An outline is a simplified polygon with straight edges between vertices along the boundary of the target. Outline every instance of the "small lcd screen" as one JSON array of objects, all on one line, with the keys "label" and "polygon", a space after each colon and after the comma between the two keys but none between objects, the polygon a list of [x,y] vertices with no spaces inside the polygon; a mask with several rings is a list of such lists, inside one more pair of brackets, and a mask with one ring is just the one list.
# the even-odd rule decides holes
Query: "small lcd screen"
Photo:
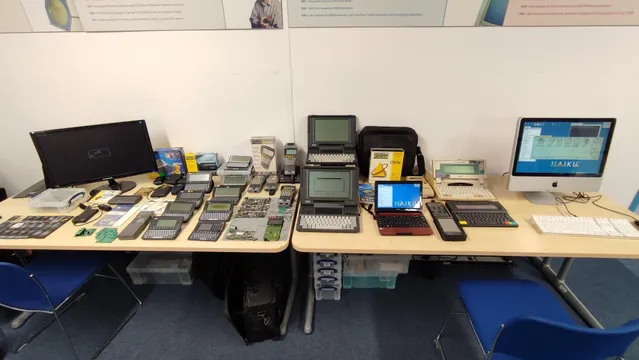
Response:
[{"label": "small lcd screen", "polygon": [[246,178],[243,176],[228,176],[224,177],[223,183],[227,185],[242,185],[246,184]]},{"label": "small lcd screen", "polygon": [[376,201],[376,209],[382,209],[409,210],[421,210],[422,204],[421,183],[407,183],[400,182],[391,184],[381,183],[376,184],[377,188]]},{"label": "small lcd screen", "polygon": [[350,119],[330,118],[316,118],[314,121],[314,135],[315,137],[314,142],[343,142],[345,143],[349,141],[350,129]]},{"label": "small lcd screen", "polygon": [[293,149],[289,149],[291,150],[286,150],[285,153],[287,155],[295,155],[297,154],[297,150]]},{"label": "small lcd screen", "polygon": [[227,211],[231,209],[231,204],[223,203],[209,203],[207,206],[207,211]]},{"label": "small lcd screen", "polygon": [[198,199],[202,196],[201,193],[190,193],[182,192],[179,197],[181,198],[190,199]]},{"label": "small lcd screen", "polygon": [[165,219],[167,220],[158,220],[156,226],[159,227],[175,227],[177,224],[177,220]]},{"label": "small lcd screen", "polygon": [[198,230],[201,231],[208,231],[212,229],[213,225],[213,224],[208,223],[204,223],[200,225]]},{"label": "small lcd screen", "polygon": [[446,174],[461,175],[468,175],[477,174],[478,172],[477,166],[472,164],[441,164],[441,172]]},{"label": "small lcd screen", "polygon": [[188,174],[188,177],[187,182],[205,182],[210,180],[210,175],[205,173],[204,174],[198,173],[194,173],[196,174]]},{"label": "small lcd screen", "polygon": [[240,194],[240,189],[238,188],[217,188],[215,194],[217,196],[239,196]]},{"label": "small lcd screen", "polygon": [[308,196],[311,198],[325,198],[350,199],[352,190],[351,185],[352,181],[351,176],[351,172],[347,171],[309,170],[308,175]]},{"label": "small lcd screen", "polygon": [[192,205],[193,204],[189,203],[174,202],[169,205],[169,210],[172,211],[189,211],[192,209]]},{"label": "small lcd screen", "polygon": [[273,157],[274,155],[274,150],[271,148],[266,146],[262,146],[261,150],[262,154],[263,154],[269,157]]},{"label": "small lcd screen", "polygon": [[229,162],[242,162],[247,163],[251,161],[251,157],[249,156],[240,156],[234,155],[230,157]]}]

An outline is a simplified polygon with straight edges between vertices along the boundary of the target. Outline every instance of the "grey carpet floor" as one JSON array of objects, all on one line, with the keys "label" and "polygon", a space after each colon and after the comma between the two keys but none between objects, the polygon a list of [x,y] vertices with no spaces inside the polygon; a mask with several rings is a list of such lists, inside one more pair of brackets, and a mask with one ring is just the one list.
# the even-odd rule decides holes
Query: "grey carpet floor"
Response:
[{"label": "grey carpet floor", "polygon": [[[439,266],[413,262],[409,274],[399,276],[396,290],[371,290],[365,289],[345,290],[340,301],[322,301],[317,303],[314,334],[305,335],[302,330],[303,290],[298,293],[287,336],[282,339],[247,346],[223,315],[223,303],[213,297],[206,286],[198,282],[191,286],[177,286],[135,287],[146,298],[144,305],[100,356],[98,360],[147,359],[175,360],[224,359],[373,359],[386,360],[409,359],[439,359],[433,341],[457,296],[455,285],[460,278],[529,278],[543,281],[540,275],[524,260],[516,260],[516,267]],[[639,318],[639,277],[631,268],[637,263],[614,260],[577,260],[568,279],[570,286],[606,327],[617,326],[631,319]],[[79,350],[82,360],[87,359],[117,326],[134,304],[124,288],[112,280],[99,278],[89,285],[84,297],[62,316],[62,320]],[[454,316],[444,334],[443,343],[448,359],[472,360],[482,358],[465,316]],[[70,359],[68,349],[58,328],[53,324],[19,353],[7,358],[13,360]],[[7,319],[2,328],[13,341],[23,339],[47,318],[40,314],[18,332],[7,329]],[[639,359],[639,345],[635,342],[625,359]]]}]

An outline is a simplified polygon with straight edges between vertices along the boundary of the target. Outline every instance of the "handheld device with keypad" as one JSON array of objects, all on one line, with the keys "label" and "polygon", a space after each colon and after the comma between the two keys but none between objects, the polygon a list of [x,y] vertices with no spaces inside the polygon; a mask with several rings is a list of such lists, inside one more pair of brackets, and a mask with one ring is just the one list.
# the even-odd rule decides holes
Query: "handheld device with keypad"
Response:
[{"label": "handheld device with keypad", "polygon": [[159,216],[152,219],[149,227],[142,237],[142,239],[147,240],[172,240],[176,239],[180,232],[183,222],[182,218],[178,217],[168,216]]},{"label": "handheld device with keypad", "polygon": [[233,204],[237,204],[241,195],[242,191],[240,188],[236,187],[217,187],[215,190],[214,197],[216,198],[221,197],[225,198],[232,199],[234,200]]},{"label": "handheld device with keypad", "polygon": [[221,203],[207,202],[201,215],[200,216],[200,221],[223,221],[225,222],[229,220],[233,212],[233,205],[229,203]]},{"label": "handheld device with keypad", "polygon": [[448,241],[463,241],[468,237],[464,231],[449,212],[445,205],[439,202],[429,202],[425,204],[433,218],[434,222],[439,233],[443,240]]},{"label": "handheld device with keypad", "polygon": [[243,192],[246,186],[247,178],[247,177],[242,175],[227,175],[222,178],[221,187],[239,187]]},{"label": "handheld device with keypad", "polygon": [[144,230],[151,220],[154,214],[153,212],[140,212],[132,221],[132,222],[125,227],[118,235],[118,239],[123,240],[135,240]]},{"label": "handheld device with keypad", "polygon": [[195,208],[195,204],[191,202],[179,201],[168,202],[168,203],[162,215],[162,216],[167,217],[180,217],[185,223],[190,220],[194,212]]},{"label": "handheld device with keypad", "polygon": [[288,207],[292,206],[296,194],[296,190],[295,186],[292,186],[288,185],[286,186],[282,186],[280,190],[280,195],[279,200],[278,202],[279,206],[284,206]]},{"label": "handheld device with keypad", "polygon": [[213,183],[212,174],[209,172],[196,172],[194,173],[188,173],[187,176],[184,191],[198,191],[208,193],[210,193],[213,187]]},{"label": "handheld device with keypad", "polygon": [[205,193],[203,192],[189,191],[182,191],[177,195],[176,200],[177,201],[187,202],[191,202],[195,204],[195,209],[199,209],[201,206],[204,200]]},{"label": "handheld device with keypad", "polygon": [[225,227],[225,222],[219,221],[215,221],[201,220],[197,225],[193,232],[189,235],[189,240],[204,241],[217,241]]},{"label": "handheld device with keypad", "polygon": [[266,183],[264,187],[264,190],[269,192],[269,194],[273,193],[276,191],[279,184],[279,176],[275,175],[269,175],[267,179],[266,178]]},{"label": "handheld device with keypad", "polygon": [[252,179],[248,188],[248,191],[252,193],[257,193],[261,191],[263,186],[264,185],[266,180],[266,176],[264,175],[254,175]]}]

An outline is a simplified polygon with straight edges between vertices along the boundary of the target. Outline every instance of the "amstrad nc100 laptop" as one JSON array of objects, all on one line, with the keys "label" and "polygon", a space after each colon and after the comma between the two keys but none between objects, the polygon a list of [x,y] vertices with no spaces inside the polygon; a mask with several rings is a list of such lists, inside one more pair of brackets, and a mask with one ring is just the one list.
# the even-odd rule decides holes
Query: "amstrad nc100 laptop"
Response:
[{"label": "amstrad nc100 laptop", "polygon": [[375,184],[375,215],[377,220],[379,231],[381,235],[432,235],[433,231],[429,226],[422,212],[422,181],[377,181]]}]

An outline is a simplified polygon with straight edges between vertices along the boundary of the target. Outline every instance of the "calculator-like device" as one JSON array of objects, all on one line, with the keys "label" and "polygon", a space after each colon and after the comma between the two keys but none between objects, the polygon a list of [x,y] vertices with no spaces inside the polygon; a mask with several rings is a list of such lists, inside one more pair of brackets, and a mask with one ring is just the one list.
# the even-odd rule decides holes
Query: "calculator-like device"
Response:
[{"label": "calculator-like device", "polygon": [[188,222],[191,218],[193,214],[195,209],[195,205],[193,202],[177,201],[168,202],[168,203],[162,215],[164,217],[178,217],[182,218],[183,222]]},{"label": "calculator-like device", "polygon": [[224,197],[230,199],[234,199],[233,204],[237,204],[237,202],[238,202],[242,192],[241,188],[237,187],[216,187],[215,190],[214,197]]},{"label": "calculator-like device", "polygon": [[199,209],[201,206],[204,200],[205,193],[204,192],[192,191],[183,191],[177,194],[176,201],[189,202],[190,202],[194,203],[195,207],[195,209]]},{"label": "calculator-like device", "polygon": [[189,240],[204,241],[217,241],[225,227],[225,222],[219,221],[201,221],[196,225],[196,227],[189,237]]},{"label": "calculator-like device", "polygon": [[213,183],[212,174],[209,172],[196,172],[194,173],[188,173],[187,176],[184,191],[198,191],[208,193],[210,193],[213,187]]},{"label": "calculator-like device", "polygon": [[226,164],[226,168],[231,169],[245,169],[249,168],[252,163],[252,157],[250,156],[231,155],[228,160]]},{"label": "calculator-like device", "polygon": [[269,175],[267,179],[266,178],[266,183],[264,187],[264,190],[269,192],[270,194],[273,190],[273,194],[276,191],[279,184],[279,176],[277,175]]},{"label": "calculator-like device", "polygon": [[227,203],[219,203],[207,202],[200,217],[200,221],[221,221],[225,222],[229,220],[233,212],[233,204]]},{"label": "calculator-like device", "polygon": [[296,194],[296,190],[295,186],[287,185],[285,185],[281,187],[279,200],[278,202],[279,206],[283,206],[288,207],[292,206]]},{"label": "calculator-like device", "polygon": [[249,185],[248,190],[249,192],[253,193],[257,193],[261,191],[263,186],[264,186],[266,180],[266,176],[264,175],[254,175]]},{"label": "calculator-like device", "polygon": [[182,218],[178,217],[172,217],[161,216],[152,218],[150,226],[143,235],[141,239],[148,240],[172,240],[176,239],[180,232],[183,222]]}]

